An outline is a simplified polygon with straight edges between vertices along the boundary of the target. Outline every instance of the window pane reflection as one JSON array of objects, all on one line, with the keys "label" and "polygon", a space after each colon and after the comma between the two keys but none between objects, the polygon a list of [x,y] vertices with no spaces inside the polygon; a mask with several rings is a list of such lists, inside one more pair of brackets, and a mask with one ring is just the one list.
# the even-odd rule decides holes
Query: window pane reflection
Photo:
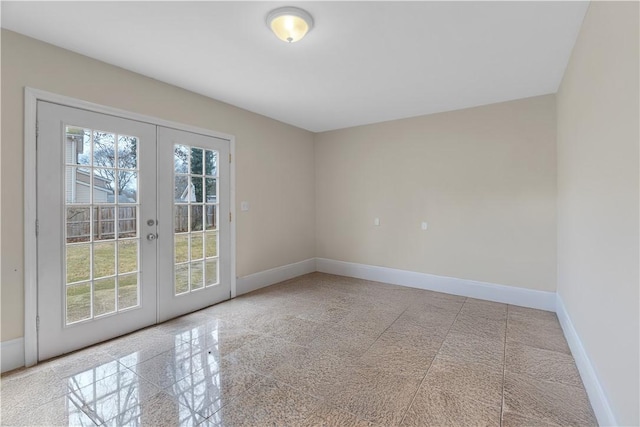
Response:
[{"label": "window pane reflection", "polygon": [[[82,408],[93,421],[98,424],[107,423],[113,425],[140,425],[140,409],[142,393],[140,389],[143,385],[136,374],[117,361],[112,361],[69,377],[67,381],[67,385],[69,392],[69,398],[80,403]],[[137,353],[125,356],[137,363]]]},{"label": "window pane reflection", "polygon": [[[228,391],[223,388],[222,377],[224,373],[220,351],[219,321],[213,320],[203,325],[188,328],[173,335],[173,347],[153,358],[143,357],[138,351],[127,354],[117,359],[71,375],[67,379],[66,409],[71,425],[89,425],[93,422],[99,425],[125,425],[129,426],[154,425],[160,421],[172,425],[196,425],[221,408],[223,401],[229,401]],[[242,379],[251,382],[258,380],[257,376],[249,373]],[[157,418],[160,410],[162,418]]]}]

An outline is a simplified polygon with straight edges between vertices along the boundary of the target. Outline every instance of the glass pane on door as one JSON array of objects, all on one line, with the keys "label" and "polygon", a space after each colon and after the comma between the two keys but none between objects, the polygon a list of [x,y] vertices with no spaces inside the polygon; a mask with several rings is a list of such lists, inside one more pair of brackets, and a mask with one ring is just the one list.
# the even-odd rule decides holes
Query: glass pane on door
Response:
[{"label": "glass pane on door", "polygon": [[66,215],[65,238],[65,288],[65,320],[67,325],[114,313],[139,306],[140,293],[139,278],[139,237],[138,170],[139,142],[138,137],[67,125],[65,131],[65,209]]},{"label": "glass pane on door", "polygon": [[174,289],[175,295],[183,294],[219,284],[217,272],[218,263],[217,228],[216,213],[218,208],[217,189],[219,151],[175,143],[174,148],[173,210],[174,226]]}]

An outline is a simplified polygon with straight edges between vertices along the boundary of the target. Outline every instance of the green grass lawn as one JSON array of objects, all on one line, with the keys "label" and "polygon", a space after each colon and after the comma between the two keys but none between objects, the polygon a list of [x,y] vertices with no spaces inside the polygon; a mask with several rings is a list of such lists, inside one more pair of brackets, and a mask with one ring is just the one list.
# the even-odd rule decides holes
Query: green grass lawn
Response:
[{"label": "green grass lawn", "polygon": [[[117,242],[113,241],[94,243],[94,264],[93,268],[94,288],[94,316],[114,312],[116,305],[116,281],[114,277],[101,279],[99,277],[118,275],[118,305],[119,309],[136,306],[138,302],[138,292],[137,273],[138,269],[137,240],[122,240]],[[67,283],[87,281],[91,279],[90,256],[91,244],[76,244],[66,246]],[[91,287],[90,282],[67,286],[67,323],[85,319],[90,317],[91,309]],[[204,236],[205,244],[203,246],[203,234],[192,234],[191,239],[191,260],[205,257],[217,256],[217,232],[209,232]],[[187,235],[175,235],[175,262],[188,262],[189,240]],[[116,243],[118,247],[118,261],[116,270]],[[207,274],[211,270],[210,263],[206,263]],[[191,279],[197,281],[197,271]]]}]

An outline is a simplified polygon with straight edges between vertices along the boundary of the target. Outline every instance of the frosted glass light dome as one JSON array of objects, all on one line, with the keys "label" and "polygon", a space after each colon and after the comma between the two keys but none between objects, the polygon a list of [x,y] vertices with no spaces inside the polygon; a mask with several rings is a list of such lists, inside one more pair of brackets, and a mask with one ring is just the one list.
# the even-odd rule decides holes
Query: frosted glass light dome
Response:
[{"label": "frosted glass light dome", "polygon": [[301,40],[313,27],[313,19],[309,13],[301,9],[293,7],[283,7],[274,10],[269,13],[266,20],[268,26],[278,38],[286,42],[291,43]]}]

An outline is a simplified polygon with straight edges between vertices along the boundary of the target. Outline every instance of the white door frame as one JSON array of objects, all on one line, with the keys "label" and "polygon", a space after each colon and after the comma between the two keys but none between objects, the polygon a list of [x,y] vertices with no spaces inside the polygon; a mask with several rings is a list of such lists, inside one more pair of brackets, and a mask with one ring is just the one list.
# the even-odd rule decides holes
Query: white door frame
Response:
[{"label": "white door frame", "polygon": [[232,298],[236,296],[236,231],[235,198],[235,137],[230,135],[198,127],[192,126],[89,102],[25,86],[24,125],[24,188],[23,192],[24,202],[24,341],[25,367],[36,365],[38,359],[37,324],[37,249],[36,226],[37,213],[36,176],[37,101],[43,101],[147,123],[228,140],[230,144],[230,150],[232,161],[230,165],[230,210],[232,214],[230,233],[231,294]]}]

